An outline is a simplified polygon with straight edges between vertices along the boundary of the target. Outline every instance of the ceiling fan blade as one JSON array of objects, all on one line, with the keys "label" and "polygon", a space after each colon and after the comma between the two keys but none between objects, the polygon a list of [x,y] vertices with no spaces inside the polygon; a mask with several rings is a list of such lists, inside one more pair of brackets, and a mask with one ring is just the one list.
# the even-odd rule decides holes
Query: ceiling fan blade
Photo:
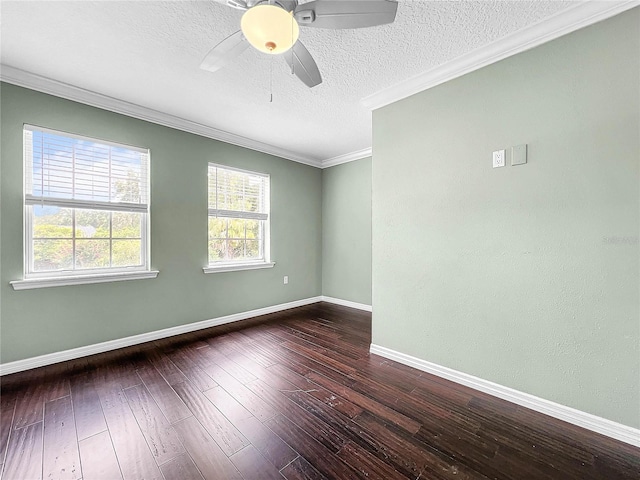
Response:
[{"label": "ceiling fan blade", "polygon": [[242,10],[247,10],[248,8],[246,1],[247,0],[214,0],[218,3]]},{"label": "ceiling fan blade", "polygon": [[283,55],[286,61],[293,70],[294,74],[304,83],[311,88],[322,83],[322,78],[316,63],[304,45],[299,41],[292,47],[291,52],[285,52]]},{"label": "ceiling fan blade", "polygon": [[212,49],[210,50],[201,63],[200,68],[209,71],[214,72],[223,67],[242,53],[246,49],[248,48],[249,44],[243,35],[242,31],[238,31],[223,40]]},{"label": "ceiling fan blade", "polygon": [[341,29],[362,28],[391,23],[395,20],[398,5],[396,1],[382,0],[317,0],[298,5],[294,13],[295,17],[300,25],[320,28]]}]

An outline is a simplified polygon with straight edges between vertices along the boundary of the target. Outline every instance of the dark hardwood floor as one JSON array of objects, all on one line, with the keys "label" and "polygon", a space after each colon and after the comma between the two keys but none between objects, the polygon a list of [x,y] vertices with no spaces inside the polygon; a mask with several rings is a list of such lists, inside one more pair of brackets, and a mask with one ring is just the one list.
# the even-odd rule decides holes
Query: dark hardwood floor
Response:
[{"label": "dark hardwood floor", "polygon": [[640,449],[619,442],[368,353],[370,341],[370,314],[325,303],[320,303],[246,321],[3,377],[0,401],[0,460],[3,480],[60,479],[185,479],[405,479],[634,479],[640,479]]}]

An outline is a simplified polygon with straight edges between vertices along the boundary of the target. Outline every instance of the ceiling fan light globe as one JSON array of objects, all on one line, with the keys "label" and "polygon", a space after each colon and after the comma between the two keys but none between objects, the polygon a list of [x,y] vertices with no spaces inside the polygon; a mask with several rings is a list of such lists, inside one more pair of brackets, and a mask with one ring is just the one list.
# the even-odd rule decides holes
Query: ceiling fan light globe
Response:
[{"label": "ceiling fan light globe", "polygon": [[289,50],[296,42],[299,36],[299,27],[297,22],[291,13],[278,6],[266,4],[256,6],[251,8],[244,13],[241,20],[241,29],[248,42],[255,48],[263,53],[274,54],[282,54]]}]

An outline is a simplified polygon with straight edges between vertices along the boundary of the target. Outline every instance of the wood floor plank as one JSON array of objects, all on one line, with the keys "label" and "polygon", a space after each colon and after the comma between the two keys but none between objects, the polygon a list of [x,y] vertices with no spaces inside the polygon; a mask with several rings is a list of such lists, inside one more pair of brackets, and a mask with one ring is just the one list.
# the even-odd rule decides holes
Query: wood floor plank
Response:
[{"label": "wood floor plank", "polygon": [[213,439],[195,417],[189,417],[185,419],[175,423],[174,427],[179,435],[183,444],[199,470],[206,480],[242,480],[242,476]]},{"label": "wood floor plank", "polygon": [[186,382],[174,386],[175,390],[194,415],[220,447],[227,455],[231,455],[248,445],[248,441],[239,431],[209,400],[206,396],[188,383]]},{"label": "wood floor plank", "polygon": [[237,426],[238,422],[250,418],[255,418],[251,412],[250,412],[224,389],[223,387],[219,386],[203,392],[205,395],[222,414],[235,425]]},{"label": "wood floor plank", "polygon": [[272,361],[252,349],[254,342],[238,332],[234,332],[230,334],[231,340],[231,345],[235,350],[238,353],[250,359],[254,362],[266,368],[274,364]]},{"label": "wood floor plank", "polygon": [[305,346],[298,343],[288,341],[281,344],[284,347],[314,360],[347,376],[355,374],[357,370],[346,362],[351,362],[347,358],[343,361],[337,360],[331,356],[326,354],[327,350],[313,345]]},{"label": "wood floor plank", "polygon": [[78,439],[81,440],[101,432],[105,431],[107,427],[102,410],[99,398],[92,379],[86,375],[73,376],[70,383],[71,387],[71,395],[73,406]]},{"label": "wood floor plank", "polygon": [[146,357],[149,362],[163,377],[169,385],[172,385],[186,381],[187,379],[179,368],[170,360],[168,356],[164,354],[160,348],[153,350],[146,351]]},{"label": "wood floor plank", "polygon": [[420,423],[378,402],[367,396],[357,392],[326,377],[312,372],[306,376],[314,382],[319,384],[338,395],[343,397],[366,410],[397,425],[411,433],[416,433],[421,427]]},{"label": "wood floor plank", "polygon": [[143,478],[147,480],[164,480],[161,473],[130,408],[125,395],[119,385],[108,388],[101,388],[98,392],[108,428],[122,473],[125,480],[135,480]]},{"label": "wood floor plank", "polygon": [[274,347],[273,352],[277,362],[287,366],[293,370],[298,372],[303,375],[307,373],[300,373],[301,367],[305,368],[312,372],[322,375],[337,383],[350,386],[354,381],[346,374],[332,367],[301,354],[292,350],[279,347]]},{"label": "wood floor plank", "polygon": [[245,384],[252,381],[258,378],[240,365],[236,363],[230,359],[224,358],[226,359],[219,359],[217,364],[234,378],[241,383]]},{"label": "wood floor plank", "polygon": [[254,417],[239,420],[237,424],[238,428],[258,451],[277,468],[282,469],[299,455],[292,448],[270,429]]},{"label": "wood floor plank", "polygon": [[70,395],[70,386],[69,379],[59,374],[57,374],[50,378],[45,381],[45,397],[44,395],[45,402],[57,399],[66,396]]},{"label": "wood floor plank", "polygon": [[317,441],[304,431],[281,415],[278,415],[266,423],[266,426],[275,432],[289,444],[295,446],[297,452],[302,456],[321,473],[329,478],[344,480],[352,480],[360,478],[360,475],[345,463],[334,456],[331,451]]},{"label": "wood floor plank", "polygon": [[42,479],[42,469],[43,453],[42,449],[43,431],[43,425],[41,421],[13,431],[7,449],[7,454],[2,477],[3,480],[38,480]]},{"label": "wood floor plank", "polygon": [[86,438],[79,442],[80,457],[82,465],[83,480],[122,480],[122,474],[120,470],[110,435],[108,431],[105,431]]},{"label": "wood floor plank", "polygon": [[288,397],[281,393],[273,389],[259,380],[247,385],[248,387],[265,399],[275,405],[282,405],[281,414],[293,422],[299,427],[311,435],[312,437],[334,453],[340,450],[347,440],[338,431],[316,416],[303,409],[294,402],[290,401]]},{"label": "wood floor plank", "polygon": [[265,459],[255,447],[250,445],[231,456],[230,459],[239,471],[245,480],[281,480],[283,478],[278,469]]},{"label": "wood floor plank", "polygon": [[297,458],[280,471],[287,480],[327,480],[327,478],[302,457],[297,457]]},{"label": "wood floor plank", "polygon": [[144,385],[138,385],[124,390],[131,409],[150,449],[158,465],[160,465],[173,458],[186,452],[185,451],[177,435],[156,404],[148,391]]},{"label": "wood floor plank", "polygon": [[396,471],[390,466],[377,458],[359,446],[349,441],[338,453],[337,456],[366,478],[383,478],[386,480],[405,480],[407,477]]},{"label": "wood floor plank", "polygon": [[146,368],[138,370],[138,374],[146,387],[153,397],[156,403],[169,422],[173,423],[192,415],[191,411],[187,407],[161,374],[154,368]]},{"label": "wood floor plank", "polygon": [[201,391],[205,391],[218,385],[214,380],[189,358],[185,352],[181,350],[177,350],[168,355],[172,361],[191,382]]},{"label": "wood floor plank", "polygon": [[44,407],[46,391],[46,386],[40,382],[31,383],[18,397],[15,409],[15,414],[13,424],[14,429],[22,428],[33,423],[42,422],[44,418]]},{"label": "wood floor plank", "polygon": [[174,479],[179,480],[204,480],[204,478],[192,460],[186,453],[171,460],[160,466],[160,468],[166,480],[170,480]]},{"label": "wood floor plank", "polygon": [[67,396],[46,403],[44,417],[44,439],[43,474],[46,479],[75,480],[82,478],[79,453],[71,397]]},{"label": "wood floor plank", "polygon": [[[365,412],[353,421],[363,428],[360,437],[368,447],[368,450],[395,466],[397,470],[419,475],[436,480],[444,480],[485,478],[482,474],[463,464],[458,457],[463,453],[458,453],[452,458],[437,448],[427,444],[423,444],[404,430],[399,428],[390,428],[381,420],[366,412]],[[483,460],[487,463],[491,462],[495,454]]]},{"label": "wood floor plank", "polygon": [[211,365],[206,370],[208,374],[242,405],[257,418],[263,422],[273,417],[277,412],[270,405],[240,382],[234,378],[222,368],[216,365]]},{"label": "wood floor plank", "polygon": [[4,463],[6,455],[6,452],[11,430],[13,425],[16,402],[16,395],[12,393],[13,394],[1,394],[0,397],[0,463]]},{"label": "wood floor plank", "polygon": [[[275,364],[267,369],[268,372],[286,380],[299,389],[323,402],[332,408],[342,413],[350,418],[354,418],[363,411],[362,407],[356,405],[350,402],[299,374],[280,364]],[[270,381],[266,378],[261,378],[265,381]]]}]

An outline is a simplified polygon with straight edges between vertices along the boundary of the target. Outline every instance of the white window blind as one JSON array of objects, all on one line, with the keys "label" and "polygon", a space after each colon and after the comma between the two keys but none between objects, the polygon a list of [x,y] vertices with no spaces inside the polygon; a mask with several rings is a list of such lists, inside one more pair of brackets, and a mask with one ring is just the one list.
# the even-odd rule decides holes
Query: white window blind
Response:
[{"label": "white window blind", "polygon": [[215,264],[221,262],[237,262],[268,261],[269,195],[269,176],[261,173],[251,172],[209,163],[208,172],[209,255],[209,264]]},{"label": "white window blind", "polygon": [[233,169],[210,164],[209,169],[209,215],[217,217],[228,217],[264,220],[268,219],[265,197],[268,179],[267,175]]},{"label": "white window blind", "polygon": [[25,125],[24,130],[25,174],[25,201],[27,205],[46,204],[71,208],[90,208],[98,210],[110,210],[146,212],[148,208],[149,187],[148,182],[149,151],[145,149],[99,141],[33,126]]}]

